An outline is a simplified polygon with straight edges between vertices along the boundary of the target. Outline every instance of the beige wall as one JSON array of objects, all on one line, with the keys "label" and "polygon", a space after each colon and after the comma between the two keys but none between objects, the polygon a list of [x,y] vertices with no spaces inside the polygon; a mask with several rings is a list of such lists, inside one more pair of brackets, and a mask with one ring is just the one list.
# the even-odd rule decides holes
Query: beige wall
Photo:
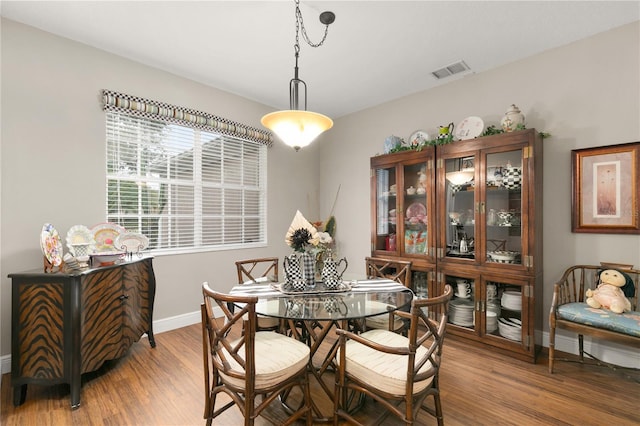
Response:
[{"label": "beige wall", "polygon": [[[42,267],[42,256],[39,246],[40,230],[45,222],[53,223],[64,239],[69,228],[77,224],[93,225],[105,221],[105,121],[99,93],[105,88],[201,110],[260,128],[260,117],[273,109],[248,100],[29,27],[2,19],[2,221],[1,226],[2,240],[0,265],[1,287],[1,354],[10,354],[11,318],[11,284],[7,274]],[[240,258],[271,255],[282,256],[290,251],[284,242],[284,235],[297,208],[312,217],[317,217],[317,148],[313,147],[297,152],[276,142],[268,152],[268,247],[262,249],[222,251],[157,257],[154,261],[157,283],[154,319],[161,320],[199,311],[201,296],[200,284],[206,280],[222,290],[228,290],[236,280],[234,261]]]},{"label": "beige wall", "polygon": [[[640,264],[640,236],[590,235],[570,233],[570,149],[640,141],[640,25],[635,23],[484,73],[468,76],[435,89],[407,97],[337,119],[334,128],[311,147],[296,153],[277,143],[269,151],[269,247],[262,249],[157,257],[155,263],[158,286],[154,319],[158,321],[196,312],[200,301],[200,283],[207,279],[225,291],[235,279],[232,262],[238,258],[288,253],[282,238],[297,207],[310,217],[323,219],[328,213],[339,185],[341,189],[336,209],[339,249],[350,261],[349,273],[363,273],[363,258],[369,253],[369,157],[381,153],[384,137],[393,134],[406,138],[418,128],[433,133],[439,125],[458,122],[469,115],[480,115],[487,125],[498,123],[509,104],[516,103],[527,117],[527,126],[553,134],[544,143],[544,267],[545,297],[543,314],[545,326],[553,281],[571,264],[604,260]],[[104,115],[100,108],[99,90],[107,88],[183,106],[187,106],[259,127],[259,118],[271,108],[11,21],[2,20],[2,183],[0,267],[1,354],[10,354],[10,284],[7,273],[40,267],[39,232],[44,222],[52,222],[63,235],[75,224],[93,225],[104,220]]]},{"label": "beige wall", "polygon": [[[433,135],[439,125],[456,124],[467,116],[476,115],[482,117],[486,125],[498,125],[508,106],[515,102],[525,115],[527,127],[550,133],[552,137],[544,140],[544,192],[543,201],[544,223],[544,305],[543,316],[544,330],[548,330],[547,318],[554,280],[571,264],[610,261],[631,263],[640,268],[640,235],[571,234],[571,170],[570,153],[572,149],[640,141],[640,23],[632,24],[483,73],[465,77],[441,87],[390,102],[338,119],[328,141],[323,142],[321,149],[321,206],[326,207],[333,202],[334,188],[342,183],[341,197],[336,210],[339,242],[344,242],[342,254],[350,260],[351,270],[362,263],[361,259],[370,251],[369,188],[369,158],[382,152],[384,138],[393,134],[407,139],[414,130],[422,129]],[[635,361],[640,368],[640,357]]]}]

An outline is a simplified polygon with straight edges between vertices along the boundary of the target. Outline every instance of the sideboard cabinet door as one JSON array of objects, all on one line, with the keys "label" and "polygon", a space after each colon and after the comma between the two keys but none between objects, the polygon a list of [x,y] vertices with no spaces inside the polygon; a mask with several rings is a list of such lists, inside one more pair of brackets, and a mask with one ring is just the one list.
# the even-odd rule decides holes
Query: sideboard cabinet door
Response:
[{"label": "sideboard cabinet door", "polygon": [[153,309],[153,303],[155,295],[155,278],[150,258],[148,261],[143,261],[129,264],[122,268],[123,277],[122,278],[122,293],[123,321],[122,340],[127,349],[134,343],[138,341],[143,334],[147,334],[152,347],[155,347],[155,341],[150,328]]}]

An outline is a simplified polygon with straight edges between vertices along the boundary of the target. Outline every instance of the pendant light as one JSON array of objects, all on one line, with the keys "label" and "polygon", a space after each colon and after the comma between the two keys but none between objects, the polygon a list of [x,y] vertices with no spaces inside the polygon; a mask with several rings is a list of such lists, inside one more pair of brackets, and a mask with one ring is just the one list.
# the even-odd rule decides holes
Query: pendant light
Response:
[{"label": "pendant light", "polygon": [[[290,80],[290,109],[270,113],[262,117],[261,123],[276,134],[284,143],[292,147],[297,151],[301,148],[308,145],[319,135],[333,126],[333,121],[328,117],[319,113],[307,111],[307,87],[305,82],[299,78],[298,60],[300,51],[299,40],[299,33],[301,29],[304,40],[312,47],[320,47],[324,42],[328,33],[328,26],[335,21],[335,14],[327,10],[320,15],[320,22],[325,25],[325,31],[322,40],[316,44],[312,43],[307,36],[299,6],[299,0],[295,0],[296,26],[296,35],[294,47],[295,59],[294,78]],[[303,109],[299,109],[299,98],[301,90],[303,98]]]}]

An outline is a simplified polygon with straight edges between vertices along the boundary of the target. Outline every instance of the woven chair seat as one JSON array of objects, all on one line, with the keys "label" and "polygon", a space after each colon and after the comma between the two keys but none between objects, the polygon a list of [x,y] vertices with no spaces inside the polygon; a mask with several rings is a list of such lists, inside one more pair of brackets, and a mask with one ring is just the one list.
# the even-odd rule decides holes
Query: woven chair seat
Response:
[{"label": "woven chair seat", "polygon": [[[307,365],[310,355],[310,348],[305,344],[282,334],[265,331],[255,333],[255,351],[256,355],[255,366],[256,371],[255,376],[256,390],[266,389],[287,379],[298,373]],[[232,386],[244,387],[245,378],[238,379],[220,372],[221,377]],[[228,357],[231,368],[235,370],[239,367],[236,361],[232,357]]]},{"label": "woven chair seat", "polygon": [[[380,329],[387,330],[389,325],[389,320],[388,316],[381,315],[373,317],[366,318],[365,324],[367,329]],[[393,330],[401,330],[404,326],[404,322],[396,317],[393,324]]]},{"label": "woven chair seat", "polygon": [[[272,329],[276,329],[279,325],[281,320],[279,318],[257,315],[258,330]],[[278,300],[267,301],[267,304],[276,304],[276,305],[280,303]],[[245,314],[242,319],[246,321],[248,319],[248,315]]]},{"label": "woven chair seat", "polygon": [[273,328],[278,327],[280,323],[280,319],[272,317],[258,316],[257,321],[259,329]]},{"label": "woven chair seat", "polygon": [[[389,324],[390,319],[388,314],[384,314],[365,318],[366,329],[379,329],[388,330]],[[399,318],[395,316],[393,326],[393,330],[401,330],[404,326],[404,322]],[[381,302],[373,301],[368,303],[370,308],[375,306],[375,310],[379,312],[380,306],[384,307],[388,304]]]},{"label": "woven chair seat", "polygon": [[[349,374],[365,382],[374,383],[379,390],[396,395],[404,395],[406,390],[407,368],[407,355],[386,354],[351,340],[346,343],[346,368]],[[399,334],[387,330],[377,329],[361,333],[362,337],[382,345],[404,347],[408,346],[408,338]],[[431,375],[428,379],[414,383],[413,392],[416,393],[430,386],[433,379]],[[427,348],[420,346],[417,351],[417,359],[427,353]],[[419,370],[420,374],[430,369],[432,365],[428,362]],[[340,360],[339,356],[335,359]]]},{"label": "woven chair seat", "polygon": [[577,302],[573,302],[558,306],[557,313],[558,318],[582,324],[626,334],[631,336],[640,337],[640,312],[634,311],[617,314],[609,310],[592,308],[585,303]]}]

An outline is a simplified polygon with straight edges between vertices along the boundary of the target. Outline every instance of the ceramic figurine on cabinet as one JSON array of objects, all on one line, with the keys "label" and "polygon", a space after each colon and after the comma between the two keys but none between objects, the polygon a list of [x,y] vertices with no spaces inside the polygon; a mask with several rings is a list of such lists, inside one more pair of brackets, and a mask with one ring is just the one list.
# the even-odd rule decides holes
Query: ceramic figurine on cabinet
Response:
[{"label": "ceramic figurine on cabinet", "polygon": [[403,139],[393,135],[391,135],[385,139],[383,147],[385,155],[389,153],[393,150],[403,145]]},{"label": "ceramic figurine on cabinet", "polygon": [[518,107],[513,103],[508,109],[505,114],[501,121],[502,129],[506,132],[511,132],[519,129],[518,127],[524,128],[525,124],[525,118]]},{"label": "ceramic figurine on cabinet", "polygon": [[452,122],[445,126],[439,126],[438,137],[438,139],[446,139],[452,136],[453,132],[454,126],[453,122]]}]

